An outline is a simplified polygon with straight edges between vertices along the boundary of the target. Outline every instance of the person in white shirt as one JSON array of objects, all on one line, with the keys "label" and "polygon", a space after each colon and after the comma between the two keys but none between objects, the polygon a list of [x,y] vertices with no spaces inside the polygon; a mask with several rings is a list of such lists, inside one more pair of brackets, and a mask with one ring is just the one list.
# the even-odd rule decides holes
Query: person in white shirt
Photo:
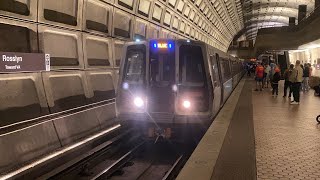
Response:
[{"label": "person in white shirt", "polygon": [[303,70],[300,65],[300,61],[298,60],[297,59],[295,66],[295,67],[292,71],[291,76],[290,74],[289,80],[292,84],[292,88],[294,100],[292,102],[291,100],[291,104],[299,104],[300,102],[300,92],[301,84],[303,80]]}]

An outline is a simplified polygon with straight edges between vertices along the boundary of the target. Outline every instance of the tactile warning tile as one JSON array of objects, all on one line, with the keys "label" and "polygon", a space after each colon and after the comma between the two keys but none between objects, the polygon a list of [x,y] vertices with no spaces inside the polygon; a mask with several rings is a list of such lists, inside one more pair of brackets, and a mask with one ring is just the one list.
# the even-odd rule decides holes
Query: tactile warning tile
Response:
[{"label": "tactile warning tile", "polygon": [[300,105],[289,105],[289,98],[282,98],[282,91],[283,87],[281,82],[279,89],[280,91],[278,97],[272,97],[270,89],[267,89],[262,92],[253,92],[253,114],[255,138],[257,173],[257,179],[320,179],[320,125],[317,124],[315,117],[320,114],[320,98],[313,95],[313,90],[305,94],[301,93],[301,100]]}]

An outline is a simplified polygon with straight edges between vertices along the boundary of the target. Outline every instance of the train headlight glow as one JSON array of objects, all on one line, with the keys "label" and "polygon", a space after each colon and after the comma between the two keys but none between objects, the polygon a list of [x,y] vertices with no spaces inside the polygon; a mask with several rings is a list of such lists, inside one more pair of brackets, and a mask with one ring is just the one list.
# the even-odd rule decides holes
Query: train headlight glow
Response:
[{"label": "train headlight glow", "polygon": [[177,85],[173,85],[172,88],[173,91],[176,92],[177,92],[178,88]]},{"label": "train headlight glow", "polygon": [[140,107],[142,107],[144,104],[143,100],[141,100],[143,99],[139,97],[135,97],[134,100],[134,102],[135,106]]},{"label": "train headlight glow", "polygon": [[188,108],[186,109],[190,108],[191,104],[190,101],[186,100],[184,100],[182,104],[184,108]]},{"label": "train headlight glow", "polygon": [[129,88],[129,84],[125,82],[125,84],[124,82],[122,88],[123,86],[123,89],[127,90]]}]

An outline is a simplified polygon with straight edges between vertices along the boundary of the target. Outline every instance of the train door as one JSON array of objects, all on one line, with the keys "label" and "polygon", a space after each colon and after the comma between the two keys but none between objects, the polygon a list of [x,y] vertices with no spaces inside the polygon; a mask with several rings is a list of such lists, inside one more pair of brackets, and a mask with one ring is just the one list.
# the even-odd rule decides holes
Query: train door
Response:
[{"label": "train door", "polygon": [[156,42],[157,43],[152,42],[150,45],[149,71],[149,79],[148,98],[149,96],[148,103],[148,111],[151,113],[168,113],[174,115],[175,94],[171,87],[175,84],[175,55],[173,47],[173,42],[160,42],[162,43]]},{"label": "train door", "polygon": [[210,56],[210,60],[212,72],[213,89],[214,95],[214,104],[213,102],[214,113],[217,113],[219,110],[222,103],[221,104],[223,93],[222,95],[221,79],[221,75],[220,77],[218,62],[219,56],[217,53],[216,55],[212,55]]}]

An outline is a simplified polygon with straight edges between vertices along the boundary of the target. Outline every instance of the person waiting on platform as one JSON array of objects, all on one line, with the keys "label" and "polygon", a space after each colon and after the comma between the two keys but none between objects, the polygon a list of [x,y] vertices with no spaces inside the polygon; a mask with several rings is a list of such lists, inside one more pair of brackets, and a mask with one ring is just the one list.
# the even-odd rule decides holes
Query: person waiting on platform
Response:
[{"label": "person waiting on platform", "polygon": [[261,92],[262,90],[262,84],[264,73],[264,67],[260,64],[262,63],[258,63],[258,64],[255,71],[255,73],[256,87],[255,91],[258,91],[258,85],[260,89]]},{"label": "person waiting on platform", "polygon": [[281,76],[280,78],[280,70],[279,68],[275,68],[275,72],[272,78],[272,83],[271,81],[272,85],[272,96],[278,96],[278,87]]},{"label": "person waiting on platform", "polygon": [[265,74],[264,85],[262,85],[266,88],[268,88],[269,83],[271,78],[270,79],[270,74],[271,68],[269,64],[266,64],[265,66],[264,73],[265,73],[264,76]]},{"label": "person waiting on platform", "polygon": [[303,72],[303,76],[302,91],[304,92],[309,91],[309,81],[310,73],[310,69],[309,65],[305,63],[304,65]]},{"label": "person waiting on platform", "polygon": [[289,68],[285,70],[284,75],[284,81],[285,79],[284,88],[284,93],[283,97],[285,98],[287,94],[288,89],[289,87],[289,93],[288,97],[291,98],[292,93],[292,89],[291,84],[292,84],[289,80],[289,78],[291,74],[294,67],[293,63],[292,65],[291,63]]},{"label": "person waiting on platform", "polygon": [[293,69],[291,74],[289,78],[290,82],[292,82],[292,89],[294,100],[290,102],[292,103],[290,104],[294,105],[299,104],[300,100],[300,92],[301,84],[303,80],[303,70],[300,65],[300,61],[298,59],[296,62],[295,68]]}]

